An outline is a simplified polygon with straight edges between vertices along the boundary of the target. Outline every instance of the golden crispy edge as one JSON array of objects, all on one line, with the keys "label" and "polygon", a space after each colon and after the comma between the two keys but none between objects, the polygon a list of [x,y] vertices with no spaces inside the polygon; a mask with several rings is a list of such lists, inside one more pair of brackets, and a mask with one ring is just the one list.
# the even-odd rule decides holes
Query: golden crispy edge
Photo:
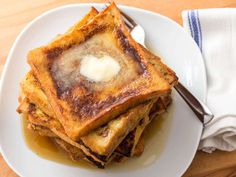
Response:
[{"label": "golden crispy edge", "polygon": [[[46,47],[36,49],[32,51],[28,54],[28,61],[32,68],[34,73],[41,83],[45,83],[42,86],[46,93],[53,108],[57,116],[64,127],[68,136],[75,140],[76,140],[83,135],[105,123],[112,119],[122,112],[123,108],[128,108],[136,105],[143,101],[159,94],[163,94],[170,89],[169,85],[165,81],[165,80],[158,75],[151,75],[156,77],[152,80],[155,84],[149,81],[145,84],[140,84],[143,86],[141,88],[147,84],[151,84],[150,85],[149,89],[143,89],[142,94],[135,95],[131,95],[124,99],[119,103],[115,104],[108,109],[100,111],[96,116],[91,119],[86,119],[86,121],[79,121],[77,117],[70,113],[70,108],[66,102],[61,100],[57,98],[57,92],[54,86],[53,82],[47,69],[49,61],[45,59],[45,52],[51,56],[50,49],[56,49],[52,55],[55,56],[60,54],[60,48],[68,48],[70,44],[80,41],[81,42],[85,40],[84,36],[91,34],[94,27],[99,25],[103,26],[107,25],[111,27],[112,21],[114,26],[115,25],[119,24],[119,28],[126,36],[130,43],[140,54],[140,56],[144,56],[141,49],[139,51],[139,45],[133,40],[128,32],[125,28],[119,11],[114,3],[106,9],[95,17],[88,25],[70,32],[71,35],[66,34],[59,39],[61,40],[56,40]],[[135,85],[130,84],[130,88],[135,88]],[[75,126],[70,127],[71,123]],[[149,70],[152,66],[148,66]],[[147,78],[151,78],[150,74]],[[159,90],[155,87],[160,87]],[[154,72],[154,68],[152,71]]]},{"label": "golden crispy edge", "polygon": [[161,58],[157,56],[152,53],[147,49],[144,46],[140,45],[140,47],[144,52],[147,59],[149,63],[153,65],[154,67],[162,76],[170,85],[172,87],[177,84],[178,80],[178,78],[173,70],[172,70],[165,64],[161,61]]},{"label": "golden crispy edge", "polygon": [[44,112],[51,117],[55,117],[55,115],[51,106],[48,101],[47,97],[41,88],[40,84],[33,75],[32,71],[29,71],[25,76],[20,83],[21,89],[24,94],[28,96],[26,97],[29,98],[30,102],[36,105]]},{"label": "golden crispy edge", "polygon": [[88,24],[89,22],[90,21],[97,15],[100,13],[93,7],[91,7],[90,11],[78,22],[67,31],[68,32],[72,32],[74,30],[81,28],[83,26]]},{"label": "golden crispy edge", "polygon": [[[66,33],[67,34],[74,31],[74,30],[78,29],[87,24],[99,13],[94,7],[91,7],[90,11],[79,21],[74,24],[76,25],[74,25],[67,30]],[[60,38],[64,35],[60,34],[56,36],[57,37],[53,39],[53,41],[60,40]]]}]

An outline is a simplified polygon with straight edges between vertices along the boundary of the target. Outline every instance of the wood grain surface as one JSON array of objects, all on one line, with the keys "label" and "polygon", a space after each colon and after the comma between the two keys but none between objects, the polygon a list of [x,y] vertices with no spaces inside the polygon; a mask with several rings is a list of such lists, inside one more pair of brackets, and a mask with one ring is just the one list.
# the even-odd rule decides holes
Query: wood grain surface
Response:
[{"label": "wood grain surface", "polygon": [[[1,73],[9,51],[13,43],[17,36],[23,28],[28,23],[33,19],[42,13],[52,8],[67,4],[89,2],[101,2],[103,3],[107,1],[95,0],[94,1],[88,0],[19,0],[1,0],[0,3],[0,73]],[[181,15],[182,10],[202,8],[236,7],[236,0],[116,0],[115,2],[117,3],[141,8],[156,12],[169,17],[174,20],[181,24],[182,24]],[[197,152],[197,153],[191,165],[184,175],[184,177],[236,177],[236,152],[225,152],[217,151],[211,154],[207,154],[202,152]],[[8,166],[0,154],[0,177],[15,177],[17,176]]]}]

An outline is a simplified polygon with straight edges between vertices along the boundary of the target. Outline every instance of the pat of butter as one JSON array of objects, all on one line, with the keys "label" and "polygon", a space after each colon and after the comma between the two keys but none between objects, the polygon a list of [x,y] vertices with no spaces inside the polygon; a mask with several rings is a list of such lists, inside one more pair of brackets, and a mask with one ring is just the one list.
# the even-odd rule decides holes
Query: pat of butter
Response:
[{"label": "pat of butter", "polygon": [[112,79],[113,77],[117,75],[120,70],[120,66],[118,62],[113,58],[107,55],[102,56],[104,57],[98,58],[92,55],[87,55],[82,58],[80,66],[80,74],[88,78],[89,80],[97,82],[106,82]]}]

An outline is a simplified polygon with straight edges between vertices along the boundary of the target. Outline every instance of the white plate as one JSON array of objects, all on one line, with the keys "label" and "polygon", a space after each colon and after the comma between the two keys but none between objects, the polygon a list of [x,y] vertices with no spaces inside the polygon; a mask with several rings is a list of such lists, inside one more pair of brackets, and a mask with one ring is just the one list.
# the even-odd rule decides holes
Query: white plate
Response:
[{"label": "white plate", "polygon": [[[202,125],[183,101],[175,92],[173,93],[174,101],[167,117],[160,128],[146,142],[146,147],[142,156],[119,165],[115,165],[104,170],[91,170],[78,167],[67,166],[43,159],[38,156],[28,149],[23,138],[19,115],[15,111],[18,105],[19,83],[30,67],[26,64],[26,55],[29,50],[47,43],[58,34],[64,32],[73,24],[85,15],[92,5],[99,9],[103,8],[103,4],[79,4],[65,6],[48,11],[31,22],[21,33],[16,40],[12,48],[8,57],[6,66],[2,76],[0,99],[0,141],[3,157],[14,171],[21,176],[33,177],[66,176],[64,177],[79,176],[90,177],[94,176],[101,177],[129,176],[141,177],[145,176],[152,177],[168,177],[181,176],[190,164],[196,152],[202,130]],[[187,86],[192,92],[202,100],[205,100],[206,81],[204,63],[199,49],[189,35],[177,24],[168,18],[152,12],[130,7],[119,6],[145,28],[146,36],[146,43],[154,52],[159,54],[169,66],[175,70],[183,84]]]}]

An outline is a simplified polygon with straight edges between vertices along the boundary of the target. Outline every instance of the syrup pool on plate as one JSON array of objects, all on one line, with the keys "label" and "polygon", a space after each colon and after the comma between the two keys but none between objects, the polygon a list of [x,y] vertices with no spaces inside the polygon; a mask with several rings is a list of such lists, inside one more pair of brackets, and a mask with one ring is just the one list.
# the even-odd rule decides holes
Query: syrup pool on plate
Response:
[{"label": "syrup pool on plate", "polygon": [[27,120],[25,116],[23,116],[22,119],[23,133],[25,141],[30,150],[42,158],[53,161],[59,163],[72,166],[78,166],[87,168],[91,168],[91,166],[86,163],[82,161],[76,162],[71,160],[69,156],[63,150],[58,147],[54,143],[50,138],[45,136],[41,136],[38,134],[32,131],[27,128]]}]

